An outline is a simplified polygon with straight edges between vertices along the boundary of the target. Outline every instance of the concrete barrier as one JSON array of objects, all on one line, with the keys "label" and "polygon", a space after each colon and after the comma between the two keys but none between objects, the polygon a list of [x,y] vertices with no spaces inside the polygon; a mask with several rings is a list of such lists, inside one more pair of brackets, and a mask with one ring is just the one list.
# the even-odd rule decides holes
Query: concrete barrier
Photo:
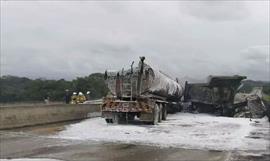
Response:
[{"label": "concrete barrier", "polygon": [[59,104],[57,105],[48,105],[26,106],[3,107],[0,108],[0,129],[8,129],[21,127],[52,123],[67,121],[77,120],[92,117],[100,116],[100,105],[98,104],[79,104],[73,105]]}]

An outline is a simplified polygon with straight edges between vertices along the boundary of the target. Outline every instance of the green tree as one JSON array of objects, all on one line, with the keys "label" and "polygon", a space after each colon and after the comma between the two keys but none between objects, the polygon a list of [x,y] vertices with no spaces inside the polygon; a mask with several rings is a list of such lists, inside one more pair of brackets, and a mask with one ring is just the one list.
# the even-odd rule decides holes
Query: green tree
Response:
[{"label": "green tree", "polygon": [[99,73],[95,73],[85,77],[80,77],[72,81],[67,81],[63,79],[58,80],[54,80],[38,79],[32,80],[24,77],[8,76],[4,76],[0,78],[0,102],[13,102],[36,101],[43,101],[46,96],[50,97],[50,100],[55,101],[64,101],[65,91],[68,88],[72,93],[74,91],[79,92],[83,92],[85,95],[87,91],[91,91],[90,95],[92,99],[100,98],[106,95],[108,90],[106,86],[103,78],[103,74]]}]

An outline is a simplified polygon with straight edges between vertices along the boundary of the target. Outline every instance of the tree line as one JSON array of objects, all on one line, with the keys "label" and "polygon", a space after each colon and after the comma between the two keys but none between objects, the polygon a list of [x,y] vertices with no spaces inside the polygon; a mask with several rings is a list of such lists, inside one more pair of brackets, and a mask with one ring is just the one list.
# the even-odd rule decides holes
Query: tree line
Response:
[{"label": "tree line", "polygon": [[252,91],[254,87],[260,87],[264,88],[262,90],[264,94],[270,95],[270,82],[268,81],[257,81],[249,80],[246,80],[242,81],[243,85],[241,89],[240,88],[240,92],[248,93]]},{"label": "tree line", "polygon": [[[4,76],[0,77],[0,103],[15,102],[26,102],[43,101],[45,97],[49,97],[51,101],[64,101],[65,94],[65,90],[68,89],[72,95],[72,92],[83,92],[85,95],[87,91],[90,91],[90,99],[96,99],[104,97],[107,93],[108,89],[104,81],[104,74],[98,73],[94,73],[90,75],[85,77],[79,77],[71,81],[68,81],[63,79],[57,80],[35,79],[30,79],[25,77],[9,76]],[[243,86],[239,92],[247,92],[245,93],[251,92],[254,87],[263,87],[263,93],[270,95],[270,83],[268,82],[259,81],[245,80],[243,82]]]},{"label": "tree line", "polygon": [[0,103],[15,102],[24,102],[43,101],[45,97],[49,97],[51,101],[64,101],[64,99],[66,92],[65,90],[68,89],[70,93],[75,92],[83,92],[84,94],[88,91],[90,91],[90,98],[94,99],[101,98],[107,94],[108,90],[105,84],[104,79],[104,75],[100,73],[94,73],[85,77],[79,77],[71,81],[68,81],[63,79],[57,80],[35,79],[30,79],[25,77],[9,76],[4,76],[0,77]]}]

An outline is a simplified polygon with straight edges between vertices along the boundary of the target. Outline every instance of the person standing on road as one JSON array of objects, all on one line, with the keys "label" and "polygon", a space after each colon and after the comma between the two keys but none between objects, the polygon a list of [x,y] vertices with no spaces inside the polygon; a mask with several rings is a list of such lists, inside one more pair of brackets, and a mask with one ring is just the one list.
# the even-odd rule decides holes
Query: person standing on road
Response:
[{"label": "person standing on road", "polygon": [[71,104],[76,104],[77,102],[77,93],[75,92],[73,92],[73,95],[71,97]]},{"label": "person standing on road", "polygon": [[87,91],[86,95],[87,93],[87,100],[90,100],[90,93],[92,92],[88,91]]},{"label": "person standing on road", "polygon": [[81,92],[80,91],[77,97],[77,103],[82,103],[86,101],[86,99],[83,93]]},{"label": "person standing on road", "polygon": [[69,104],[71,100],[71,96],[69,90],[67,88],[65,91],[65,103],[68,104]]}]

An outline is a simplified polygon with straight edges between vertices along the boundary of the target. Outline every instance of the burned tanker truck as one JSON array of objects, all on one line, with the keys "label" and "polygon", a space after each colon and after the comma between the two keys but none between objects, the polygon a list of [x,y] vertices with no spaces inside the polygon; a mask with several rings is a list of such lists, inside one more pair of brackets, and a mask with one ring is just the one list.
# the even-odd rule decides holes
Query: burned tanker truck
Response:
[{"label": "burned tanker truck", "polygon": [[185,82],[185,88],[183,96],[185,102],[190,103],[188,110],[190,112],[195,111],[201,113],[214,113],[217,115],[227,116],[232,117],[234,114],[236,108],[243,107],[247,105],[246,101],[235,103],[234,100],[235,95],[241,87],[241,81],[247,77],[245,76],[240,76],[237,75],[233,76],[209,76],[207,83],[191,83]]},{"label": "burned tanker truck", "polygon": [[180,100],[183,94],[183,87],[176,81],[172,79],[163,73],[157,70],[155,70],[144,62],[145,57],[141,57],[138,67],[133,69],[133,61],[130,69],[117,72],[110,72],[106,71],[104,77],[107,85],[109,89],[108,95],[104,98],[102,106],[102,116],[106,121],[108,123],[127,123],[135,119],[142,121],[147,123],[156,124],[162,120],[166,120],[167,112],[176,112],[181,109]]}]

